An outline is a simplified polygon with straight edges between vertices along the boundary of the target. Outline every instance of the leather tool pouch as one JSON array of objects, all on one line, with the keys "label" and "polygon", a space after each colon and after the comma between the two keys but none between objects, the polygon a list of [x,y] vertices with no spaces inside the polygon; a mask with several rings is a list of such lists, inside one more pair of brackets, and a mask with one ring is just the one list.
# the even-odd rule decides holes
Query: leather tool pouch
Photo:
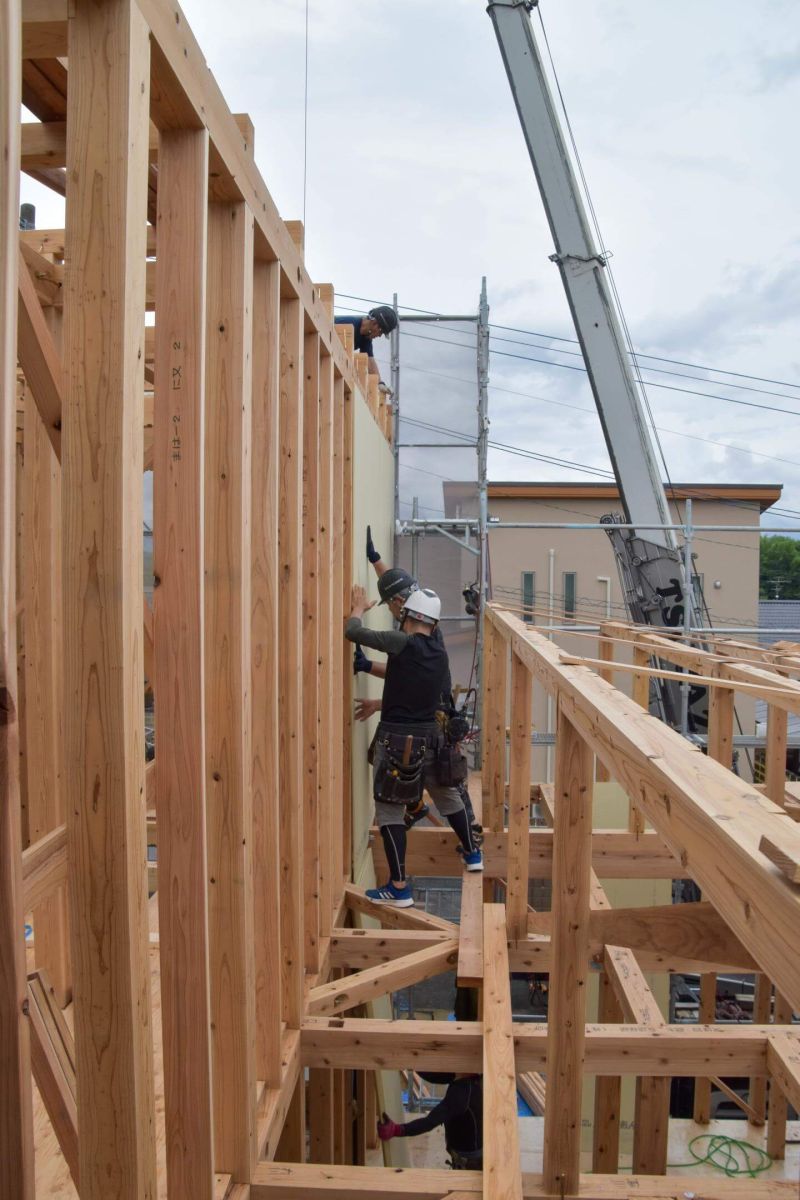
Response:
[{"label": "leather tool pouch", "polygon": [[373,786],[374,800],[386,803],[415,806],[421,798],[423,790],[425,757],[427,748],[427,738],[410,735],[389,733],[379,735],[379,744],[384,752],[374,773]]},{"label": "leather tool pouch", "polygon": [[436,776],[439,786],[454,787],[466,780],[468,775],[468,768],[466,759],[457,746],[448,744],[443,738],[437,747],[436,754]]}]

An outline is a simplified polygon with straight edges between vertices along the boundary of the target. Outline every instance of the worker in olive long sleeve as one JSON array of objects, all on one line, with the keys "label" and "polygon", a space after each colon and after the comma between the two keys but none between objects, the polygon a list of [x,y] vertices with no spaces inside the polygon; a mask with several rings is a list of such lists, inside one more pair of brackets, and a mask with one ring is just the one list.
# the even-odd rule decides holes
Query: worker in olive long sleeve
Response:
[{"label": "worker in olive long sleeve", "polygon": [[454,1169],[482,1170],[482,1127],[483,1105],[482,1078],[478,1075],[424,1075],[427,1080],[449,1083],[443,1099],[426,1116],[404,1123],[394,1122],[384,1112],[377,1126],[378,1136],[383,1142],[395,1137],[414,1137],[444,1125],[446,1146]]},{"label": "worker in olive long sleeve", "polygon": [[363,625],[362,616],[375,604],[367,601],[364,587],[353,586],[351,614],[345,625],[345,636],[353,643],[386,652],[388,657],[373,764],[373,789],[377,817],[392,876],[386,886],[368,890],[367,895],[375,902],[410,908],[415,901],[406,877],[406,805],[417,807],[424,787],[458,836],[463,861],[467,871],[483,870],[482,852],[475,846],[471,825],[458,789],[438,783],[436,768],[436,748],[440,730],[436,719],[444,678],[449,669],[445,647],[433,636],[440,614],[440,598],[426,588],[413,592],[403,604],[400,630],[370,630]]}]

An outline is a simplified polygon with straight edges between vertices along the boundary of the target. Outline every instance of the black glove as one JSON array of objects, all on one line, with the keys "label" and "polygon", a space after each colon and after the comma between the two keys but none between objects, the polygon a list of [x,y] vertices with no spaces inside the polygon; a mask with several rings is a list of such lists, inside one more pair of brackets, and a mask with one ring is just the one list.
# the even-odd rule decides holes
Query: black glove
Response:
[{"label": "black glove", "polygon": [[372,538],[371,532],[371,528],[368,524],[367,528],[366,545],[366,555],[370,563],[373,564],[381,560],[381,555],[375,548]]},{"label": "black glove", "polygon": [[360,646],[357,645],[354,650],[353,665],[353,674],[356,675],[360,672],[367,673],[371,673],[373,662],[367,658]]}]

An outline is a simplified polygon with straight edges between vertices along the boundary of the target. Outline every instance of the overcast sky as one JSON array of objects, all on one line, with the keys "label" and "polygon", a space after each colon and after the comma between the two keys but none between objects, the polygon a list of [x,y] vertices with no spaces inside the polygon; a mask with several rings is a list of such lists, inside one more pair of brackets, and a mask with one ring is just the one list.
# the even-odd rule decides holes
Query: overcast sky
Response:
[{"label": "overcast sky", "polygon": [[[660,367],[701,377],[647,376],[654,381],[800,412],[798,166],[796,116],[800,103],[800,11],[795,0],[677,0],[659,4],[632,0],[542,0],[541,9],[569,114],[635,346],[638,351],[791,383],[754,383],[778,397],[740,389],[751,381],[664,363]],[[392,4],[310,0],[306,260],[312,277],[351,294],[436,311],[474,312],[482,275],[487,275],[492,323],[568,338],[573,335],[546,224],[493,31],[483,0],[405,0]],[[184,0],[184,9],[232,110],[249,112],[255,124],[255,158],[284,218],[303,217],[305,0],[240,0],[235,9],[209,0]],[[652,387],[648,392],[672,479],[680,481],[783,482],[783,506],[800,511],[800,417]],[[602,468],[609,463],[588,386],[581,372],[501,356],[500,351],[579,365],[579,360],[497,339],[576,348],[497,328],[493,348],[491,401],[493,439]],[[587,478],[579,474],[493,450],[489,471],[493,478]],[[39,225],[54,223],[35,186],[22,186],[40,207]],[[453,351],[441,369],[456,376],[459,352]],[[462,376],[472,376],[473,357],[465,350]]]}]

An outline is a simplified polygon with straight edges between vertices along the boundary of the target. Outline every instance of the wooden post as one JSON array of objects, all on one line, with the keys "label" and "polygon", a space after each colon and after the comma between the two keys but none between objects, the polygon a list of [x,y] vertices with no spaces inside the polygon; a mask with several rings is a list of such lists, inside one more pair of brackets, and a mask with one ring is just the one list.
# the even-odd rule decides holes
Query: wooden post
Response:
[{"label": "wooden post", "polygon": [[[785,1158],[787,1111],[788,1113],[788,1102],[785,1094],[774,1080],[770,1082],[769,1097],[769,1108],[766,1146],[767,1152],[772,1158],[781,1160]],[[792,1004],[776,989],[774,1008],[774,1024],[779,1025],[790,1025],[793,1017]]]},{"label": "wooden post", "polygon": [[[614,660],[614,642],[609,638],[600,636],[598,640],[599,644],[599,658],[611,664]],[[597,782],[609,781],[611,777],[608,769],[598,757],[595,764],[595,777]],[[613,671],[609,669],[600,669],[599,675],[608,682],[613,684]]]},{"label": "wooden post", "polygon": [[[24,412],[25,466],[23,473],[23,510],[26,535],[23,568],[23,601],[27,616],[25,646],[26,738],[33,751],[27,758],[27,797],[29,836],[32,843],[64,824],[62,715],[63,711],[61,545],[61,467],[30,394]],[[58,1003],[64,1008],[71,996],[66,895],[61,887],[33,911],[36,967],[45,969]]]},{"label": "wooden post", "polygon": [[304,962],[309,973],[318,973],[320,964],[319,928],[320,922],[319,866],[320,862],[318,788],[319,720],[320,693],[319,678],[319,489],[319,399],[320,338],[314,333],[305,335],[303,375],[302,525],[303,557],[302,593],[303,759],[302,792],[303,824]]},{"label": "wooden post", "polygon": [[0,1108],[0,1195],[33,1200],[35,1189],[29,1027],[23,1011],[26,992],[19,777],[19,727],[17,707],[16,532],[15,522],[16,426],[16,336],[19,190],[18,185],[21,15],[19,0],[11,0],[0,7],[0,135],[5,162],[0,177],[0,399],[3,423],[0,432],[0,626],[0,724],[0,1076],[4,1096]]},{"label": "wooden post", "polygon": [[324,938],[330,934],[333,914],[332,841],[339,827],[333,823],[334,796],[333,763],[333,742],[336,712],[340,709],[341,700],[334,690],[334,658],[338,660],[341,626],[334,623],[333,501],[334,497],[333,358],[321,353],[320,365],[319,457],[319,522],[318,527],[319,571],[318,612],[319,642],[318,787],[319,823],[319,902],[320,936]]},{"label": "wooden post", "polygon": [[288,1106],[283,1128],[275,1154],[276,1161],[295,1162],[304,1162],[306,1157],[306,1126],[304,1074],[301,1070]]},{"label": "wooden post", "polygon": [[210,962],[216,1168],[247,1182],[258,1151],[255,1133],[255,987],[252,844],[253,840],[251,744],[250,543],[252,391],[251,368],[253,276],[253,217],[244,204],[210,204],[208,213],[207,382],[205,477],[205,690]]},{"label": "wooden post", "polygon": [[489,649],[486,687],[484,703],[484,717],[486,732],[486,748],[484,758],[484,771],[487,782],[487,801],[484,807],[484,824],[487,829],[498,831],[504,828],[506,765],[506,699],[508,668],[508,644],[494,625],[487,618],[484,627]]},{"label": "wooden post", "polygon": [[319,1163],[334,1163],[334,1111],[333,1107],[334,1091],[334,1071],[324,1068],[316,1068],[309,1071],[308,1090],[308,1103],[309,1111],[308,1120],[310,1137],[309,1142],[309,1161]]},{"label": "wooden post", "polygon": [[777,804],[784,808],[786,794],[785,788],[786,780],[786,763],[788,728],[788,712],[773,705],[768,705],[768,711],[765,784],[766,782],[766,795]]},{"label": "wooden post", "polygon": [[550,973],[547,1060],[547,1098],[545,1119],[543,1183],[555,1195],[578,1190],[580,1155],[582,1068],[585,1031],[592,830],[593,760],[586,745],[558,704],[554,792],[555,798],[553,856],[552,951],[555,970]]},{"label": "wooden post", "polygon": [[514,940],[527,937],[529,867],[531,720],[531,707],[532,677],[527,667],[516,654],[512,652],[511,683],[511,730],[509,790],[508,853],[506,910],[509,937]]},{"label": "wooden post", "polygon": [[[342,618],[350,612],[350,598],[353,579],[353,475],[354,413],[353,394],[345,387],[341,418],[343,429],[342,464],[342,568],[343,572],[342,591]],[[342,709],[343,713],[342,776],[343,832],[344,842],[343,853],[345,877],[349,879],[352,875],[352,783],[351,760],[353,713],[353,678],[351,666],[352,645],[342,638]]]},{"label": "wooden post", "polygon": [[[621,1078],[617,1076],[596,1076],[595,1083],[592,1172],[603,1174],[617,1174],[619,1165],[619,1150],[621,1091]],[[598,1020],[600,1024],[621,1023],[623,1019],[622,1010],[609,979],[607,972],[603,971],[599,979]]]},{"label": "wooden post", "polygon": [[[771,982],[762,973],[756,976],[752,1017],[754,1024],[768,1024],[770,1019],[772,999],[772,989]],[[763,1076],[756,1076],[750,1078],[748,1099],[750,1106],[756,1116],[752,1124],[764,1125],[766,1117],[767,1078]]]},{"label": "wooden post", "polygon": [[[334,717],[330,733],[332,752],[331,776],[332,782],[332,815],[334,835],[331,840],[331,861],[332,903],[333,911],[337,910],[342,896],[344,884],[344,838],[340,834],[344,819],[344,750],[345,704],[344,687],[347,676],[344,658],[341,648],[344,615],[350,612],[344,601],[345,581],[343,554],[344,531],[342,514],[344,494],[344,432],[343,428],[344,380],[336,375],[334,380],[333,425],[333,458],[332,589],[332,691],[335,698]],[[337,329],[353,330],[348,326],[341,326]]]},{"label": "wooden post", "polygon": [[[734,693],[732,688],[711,687],[709,698],[709,715],[707,755],[730,770],[732,763],[734,715]],[[701,976],[701,990],[699,1016],[701,1022],[714,1023],[716,1015],[716,974],[710,973]],[[710,1119],[711,1079],[696,1078],[695,1082],[693,1112],[695,1123],[706,1124]]]},{"label": "wooden post", "polygon": [[282,699],[279,708],[280,831],[282,982],[283,1018],[290,1027],[298,1029],[302,1014],[303,980],[303,835],[302,800],[304,748],[301,665],[302,661],[301,616],[303,577],[302,528],[303,392],[303,322],[300,301],[290,298],[280,301],[280,377],[279,434],[280,453],[279,522],[279,673]]},{"label": "wooden post", "polygon": [[214,1200],[213,1110],[211,1076],[204,693],[203,520],[205,421],[206,229],[208,177],[208,136],[205,130],[164,130],[159,141],[158,255],[156,277],[154,456],[154,574],[157,582],[153,608],[154,660],[158,750],[155,760],[158,844],[158,888],[167,1173],[171,1191]]},{"label": "wooden post", "polygon": [[280,924],[274,919],[280,908],[279,810],[280,806],[279,755],[279,584],[278,555],[279,467],[280,264],[257,261],[254,266],[253,320],[253,384],[252,461],[259,466],[252,471],[252,529],[251,550],[252,572],[252,731],[255,931],[270,931],[270,936],[255,936],[256,1033],[256,1075],[271,1088],[281,1087],[281,949]]},{"label": "wooden post", "polygon": [[64,322],[65,397],[63,445],[65,712],[65,806],[68,816],[72,946],[81,1193],[86,1200],[156,1197],[155,1128],[146,901],[142,625],[142,456],[146,215],[150,61],[148,29],[134,0],[113,0],[103,5],[77,0],[69,19],[70,71],[67,130],[67,205]]},{"label": "wooden post", "polygon": [[502,1197],[506,1200],[522,1200],[522,1181],[520,1165],[516,1078],[512,1024],[510,981],[504,906],[487,903],[484,907],[483,1070],[483,1195],[486,1200]]}]

